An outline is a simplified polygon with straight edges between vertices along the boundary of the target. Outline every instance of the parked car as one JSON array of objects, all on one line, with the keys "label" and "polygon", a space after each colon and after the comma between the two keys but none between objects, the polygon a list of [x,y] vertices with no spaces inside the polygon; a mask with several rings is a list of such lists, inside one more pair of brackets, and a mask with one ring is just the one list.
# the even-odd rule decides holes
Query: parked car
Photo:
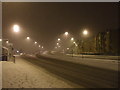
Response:
[{"label": "parked car", "polygon": [[2,61],[8,61],[8,57],[9,53],[7,48],[3,47],[2,48]]}]

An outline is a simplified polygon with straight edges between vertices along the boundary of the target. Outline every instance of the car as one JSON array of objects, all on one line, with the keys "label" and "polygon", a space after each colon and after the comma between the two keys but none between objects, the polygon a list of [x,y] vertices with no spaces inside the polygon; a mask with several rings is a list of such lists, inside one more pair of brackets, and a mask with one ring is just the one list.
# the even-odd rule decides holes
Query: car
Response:
[{"label": "car", "polygon": [[9,53],[8,49],[6,47],[2,47],[2,61],[8,61],[8,57]]}]

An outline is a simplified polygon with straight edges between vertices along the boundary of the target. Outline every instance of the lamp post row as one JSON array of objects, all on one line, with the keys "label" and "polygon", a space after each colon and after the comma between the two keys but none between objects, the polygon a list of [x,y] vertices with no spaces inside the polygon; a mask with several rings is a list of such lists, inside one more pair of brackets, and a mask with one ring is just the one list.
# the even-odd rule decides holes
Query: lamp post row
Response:
[{"label": "lamp post row", "polygon": [[[13,25],[13,31],[16,33],[20,32],[20,28],[19,25]],[[9,40],[7,39],[0,39],[0,43],[1,42],[4,40],[7,42],[5,43],[9,43]],[[40,45],[38,45],[39,49],[41,46],[42,50],[44,47]],[[30,40],[30,37],[25,38],[28,40]],[[36,40],[34,43],[35,44],[37,44]],[[19,52],[18,50],[17,52]]]}]

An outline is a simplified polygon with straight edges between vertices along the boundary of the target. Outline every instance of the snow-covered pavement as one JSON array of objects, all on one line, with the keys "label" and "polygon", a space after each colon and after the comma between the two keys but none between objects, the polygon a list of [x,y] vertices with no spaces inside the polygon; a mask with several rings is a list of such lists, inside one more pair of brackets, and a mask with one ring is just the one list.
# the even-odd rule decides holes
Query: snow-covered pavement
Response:
[{"label": "snow-covered pavement", "polygon": [[3,74],[2,87],[5,88],[73,88],[75,87],[71,85],[69,81],[69,83],[64,82],[62,79],[58,78],[54,75],[49,73],[48,71],[43,68],[36,66],[33,64],[23,59],[18,56],[16,57],[16,61],[15,65],[13,62],[2,62],[2,71],[3,69],[2,76]]}]

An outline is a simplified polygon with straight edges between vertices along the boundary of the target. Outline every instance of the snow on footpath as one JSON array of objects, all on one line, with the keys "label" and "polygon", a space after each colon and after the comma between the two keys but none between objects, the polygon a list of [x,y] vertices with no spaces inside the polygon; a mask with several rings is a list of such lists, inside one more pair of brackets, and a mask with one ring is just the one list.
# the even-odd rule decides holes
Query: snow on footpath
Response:
[{"label": "snow on footpath", "polygon": [[53,75],[49,74],[49,72],[48,72],[43,68],[36,66],[33,64],[26,61],[19,56],[16,57],[16,61],[15,65],[13,62],[2,62],[2,68],[3,70],[2,77],[3,75],[2,79],[3,77],[2,86],[4,88],[74,88],[74,87],[64,81],[60,79],[59,79]]},{"label": "snow on footpath", "polygon": [[41,56],[42,56],[55,59],[67,61],[71,62],[76,63],[82,64],[95,67],[106,69],[118,71],[120,67],[118,67],[119,65],[118,60],[103,59],[88,58],[84,58],[76,57],[69,56],[62,54],[57,54],[59,55],[55,54],[51,54],[45,53],[46,54],[41,54]]}]

